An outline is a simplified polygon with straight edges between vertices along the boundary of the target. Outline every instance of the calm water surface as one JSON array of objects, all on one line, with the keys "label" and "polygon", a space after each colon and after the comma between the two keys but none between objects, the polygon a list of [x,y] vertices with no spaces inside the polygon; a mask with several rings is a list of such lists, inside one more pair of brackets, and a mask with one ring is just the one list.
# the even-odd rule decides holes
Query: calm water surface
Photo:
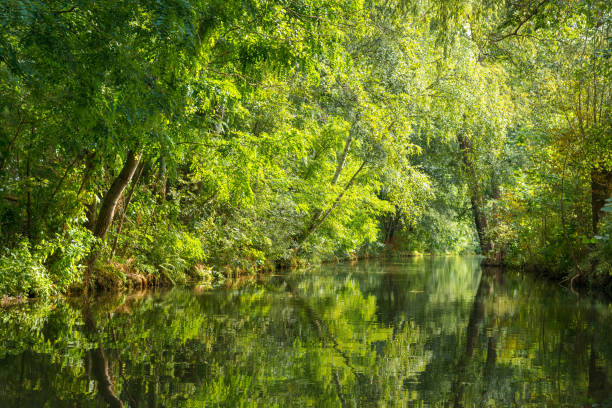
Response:
[{"label": "calm water surface", "polygon": [[203,292],[178,290],[101,299],[85,308],[75,302],[35,303],[0,311],[0,407],[7,407],[403,407],[612,406],[612,307],[588,298],[580,300],[560,287],[519,275],[481,269],[476,258],[442,257],[328,266],[266,278],[261,282]]}]

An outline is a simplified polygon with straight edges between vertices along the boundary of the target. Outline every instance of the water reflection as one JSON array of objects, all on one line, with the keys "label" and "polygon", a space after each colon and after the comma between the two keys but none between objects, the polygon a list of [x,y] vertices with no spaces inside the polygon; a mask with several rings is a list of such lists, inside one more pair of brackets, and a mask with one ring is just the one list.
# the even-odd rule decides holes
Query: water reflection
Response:
[{"label": "water reflection", "polygon": [[176,289],[162,293],[133,295],[102,299],[87,306],[66,302],[33,303],[26,306],[0,311],[0,398],[4,407],[109,406],[113,407],[272,406],[356,407],[427,406],[454,407],[500,406],[612,406],[612,343],[607,336],[612,325],[612,310],[608,305],[577,298],[547,283],[495,270],[480,271],[476,257],[443,257],[329,266],[272,277],[234,289],[220,289],[204,293]]}]

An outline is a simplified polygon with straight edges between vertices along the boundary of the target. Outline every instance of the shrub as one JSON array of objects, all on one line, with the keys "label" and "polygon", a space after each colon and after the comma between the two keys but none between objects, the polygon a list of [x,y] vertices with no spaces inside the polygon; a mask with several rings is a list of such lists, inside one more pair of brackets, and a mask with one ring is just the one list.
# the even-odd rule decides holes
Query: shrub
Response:
[{"label": "shrub", "polygon": [[43,240],[34,246],[25,238],[20,239],[17,245],[12,248],[5,248],[3,253],[0,257],[0,294],[11,296],[47,296],[63,292],[71,285],[81,281],[84,266],[82,262],[89,253],[95,240],[90,231],[79,225],[83,219],[75,219],[68,223],[64,234],[58,234],[52,239],[48,241]]},{"label": "shrub", "polygon": [[48,272],[42,262],[43,260],[38,252],[32,251],[29,242],[24,238],[17,246],[10,250],[7,247],[0,258],[0,294],[11,296],[48,296],[56,291]]}]

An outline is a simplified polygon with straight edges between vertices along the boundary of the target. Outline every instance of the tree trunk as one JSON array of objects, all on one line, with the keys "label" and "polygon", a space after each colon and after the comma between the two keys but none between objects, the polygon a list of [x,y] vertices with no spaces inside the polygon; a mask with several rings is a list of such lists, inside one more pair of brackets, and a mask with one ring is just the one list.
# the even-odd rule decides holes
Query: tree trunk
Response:
[{"label": "tree trunk", "polygon": [[392,246],[392,244],[402,216],[401,210],[396,206],[393,214],[388,217],[385,223],[385,235],[384,242],[387,244]]},{"label": "tree trunk", "polygon": [[352,134],[349,135],[345,143],[345,146],[341,155],[338,161],[336,170],[331,182],[332,185],[336,185],[340,175],[345,165],[349,150],[353,140]]},{"label": "tree trunk", "polygon": [[117,205],[122,194],[125,189],[130,182],[141,159],[141,153],[136,153],[130,149],[127,158],[121,171],[105,195],[95,224],[94,235],[102,240],[104,240],[113,220]]},{"label": "tree trunk", "polygon": [[158,193],[161,201],[165,201],[166,197],[167,185],[167,169],[165,156],[161,155],[159,162],[158,189]]},{"label": "tree trunk", "polygon": [[111,251],[110,257],[111,259],[114,255],[118,241],[119,236],[120,236],[127,211],[129,205],[137,184],[139,180],[143,170],[144,165],[144,161],[141,160],[133,177],[132,185],[126,199],[125,204],[123,210],[121,214],[120,220],[116,235],[115,235]]},{"label": "tree trunk", "polygon": [[[337,183],[341,173],[344,168],[350,147],[352,143],[353,139],[352,134],[350,134],[346,140],[344,148],[342,153],[338,160],[336,169],[331,181],[331,186],[335,186]],[[321,207],[313,217],[309,228],[319,219],[324,216],[325,210]]]},{"label": "tree trunk", "polygon": [[476,228],[482,253],[485,255],[491,250],[492,246],[491,242],[487,235],[488,233],[488,223],[486,217],[481,210],[481,206],[482,200],[478,191],[477,187],[474,187],[472,193],[471,200],[471,206]]},{"label": "tree trunk", "polygon": [[478,181],[474,164],[469,154],[472,150],[471,141],[463,134],[457,134],[457,140],[461,151],[462,159],[465,169],[468,174],[468,182],[470,186],[470,199],[472,211],[481,249],[482,252],[485,256],[492,248],[492,243],[488,235],[488,221],[481,208],[484,206],[482,194],[478,185]]},{"label": "tree trunk", "polygon": [[602,214],[601,210],[605,204],[605,200],[609,198],[612,194],[612,170],[607,170],[600,168],[593,168],[591,171],[591,200],[592,212],[593,232],[597,233],[597,224]]},{"label": "tree trunk", "polygon": [[352,176],[343,189],[336,197],[330,208],[325,211],[321,210],[313,217],[308,226],[296,239],[297,243],[296,250],[300,250],[301,246],[312,233],[323,223],[339,204],[342,198],[352,185],[357,177],[367,164],[365,160]]},{"label": "tree trunk", "polygon": [[28,147],[28,150],[26,164],[26,182],[27,190],[26,201],[27,229],[27,236],[30,242],[32,242],[32,208],[31,191],[32,187],[31,176],[31,162],[30,158],[31,142]]},{"label": "tree trunk", "polygon": [[[127,156],[126,161],[121,171],[105,195],[93,228],[93,234],[103,242],[112,223],[119,200],[123,192],[131,180],[141,159],[141,153],[134,153],[131,149]],[[91,272],[94,266],[98,256],[98,252],[95,248],[90,255],[87,268],[85,268],[84,277],[84,295],[88,297],[91,283]]]}]

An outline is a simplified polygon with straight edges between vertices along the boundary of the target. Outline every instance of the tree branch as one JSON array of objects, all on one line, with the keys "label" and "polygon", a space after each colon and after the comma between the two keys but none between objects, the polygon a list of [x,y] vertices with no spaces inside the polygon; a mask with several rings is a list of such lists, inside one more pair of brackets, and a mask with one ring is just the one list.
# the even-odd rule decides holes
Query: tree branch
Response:
[{"label": "tree branch", "polygon": [[519,35],[517,34],[523,26],[525,24],[529,21],[535,16],[536,16],[541,7],[546,4],[550,0],[543,0],[539,3],[523,18],[512,32],[502,35],[497,38],[491,38],[491,42],[498,42],[510,37]]},{"label": "tree branch", "polygon": [[57,15],[61,14],[68,13],[72,12],[78,8],[79,7],[75,5],[68,9],[62,10],[53,10],[51,11],[52,13]]}]

